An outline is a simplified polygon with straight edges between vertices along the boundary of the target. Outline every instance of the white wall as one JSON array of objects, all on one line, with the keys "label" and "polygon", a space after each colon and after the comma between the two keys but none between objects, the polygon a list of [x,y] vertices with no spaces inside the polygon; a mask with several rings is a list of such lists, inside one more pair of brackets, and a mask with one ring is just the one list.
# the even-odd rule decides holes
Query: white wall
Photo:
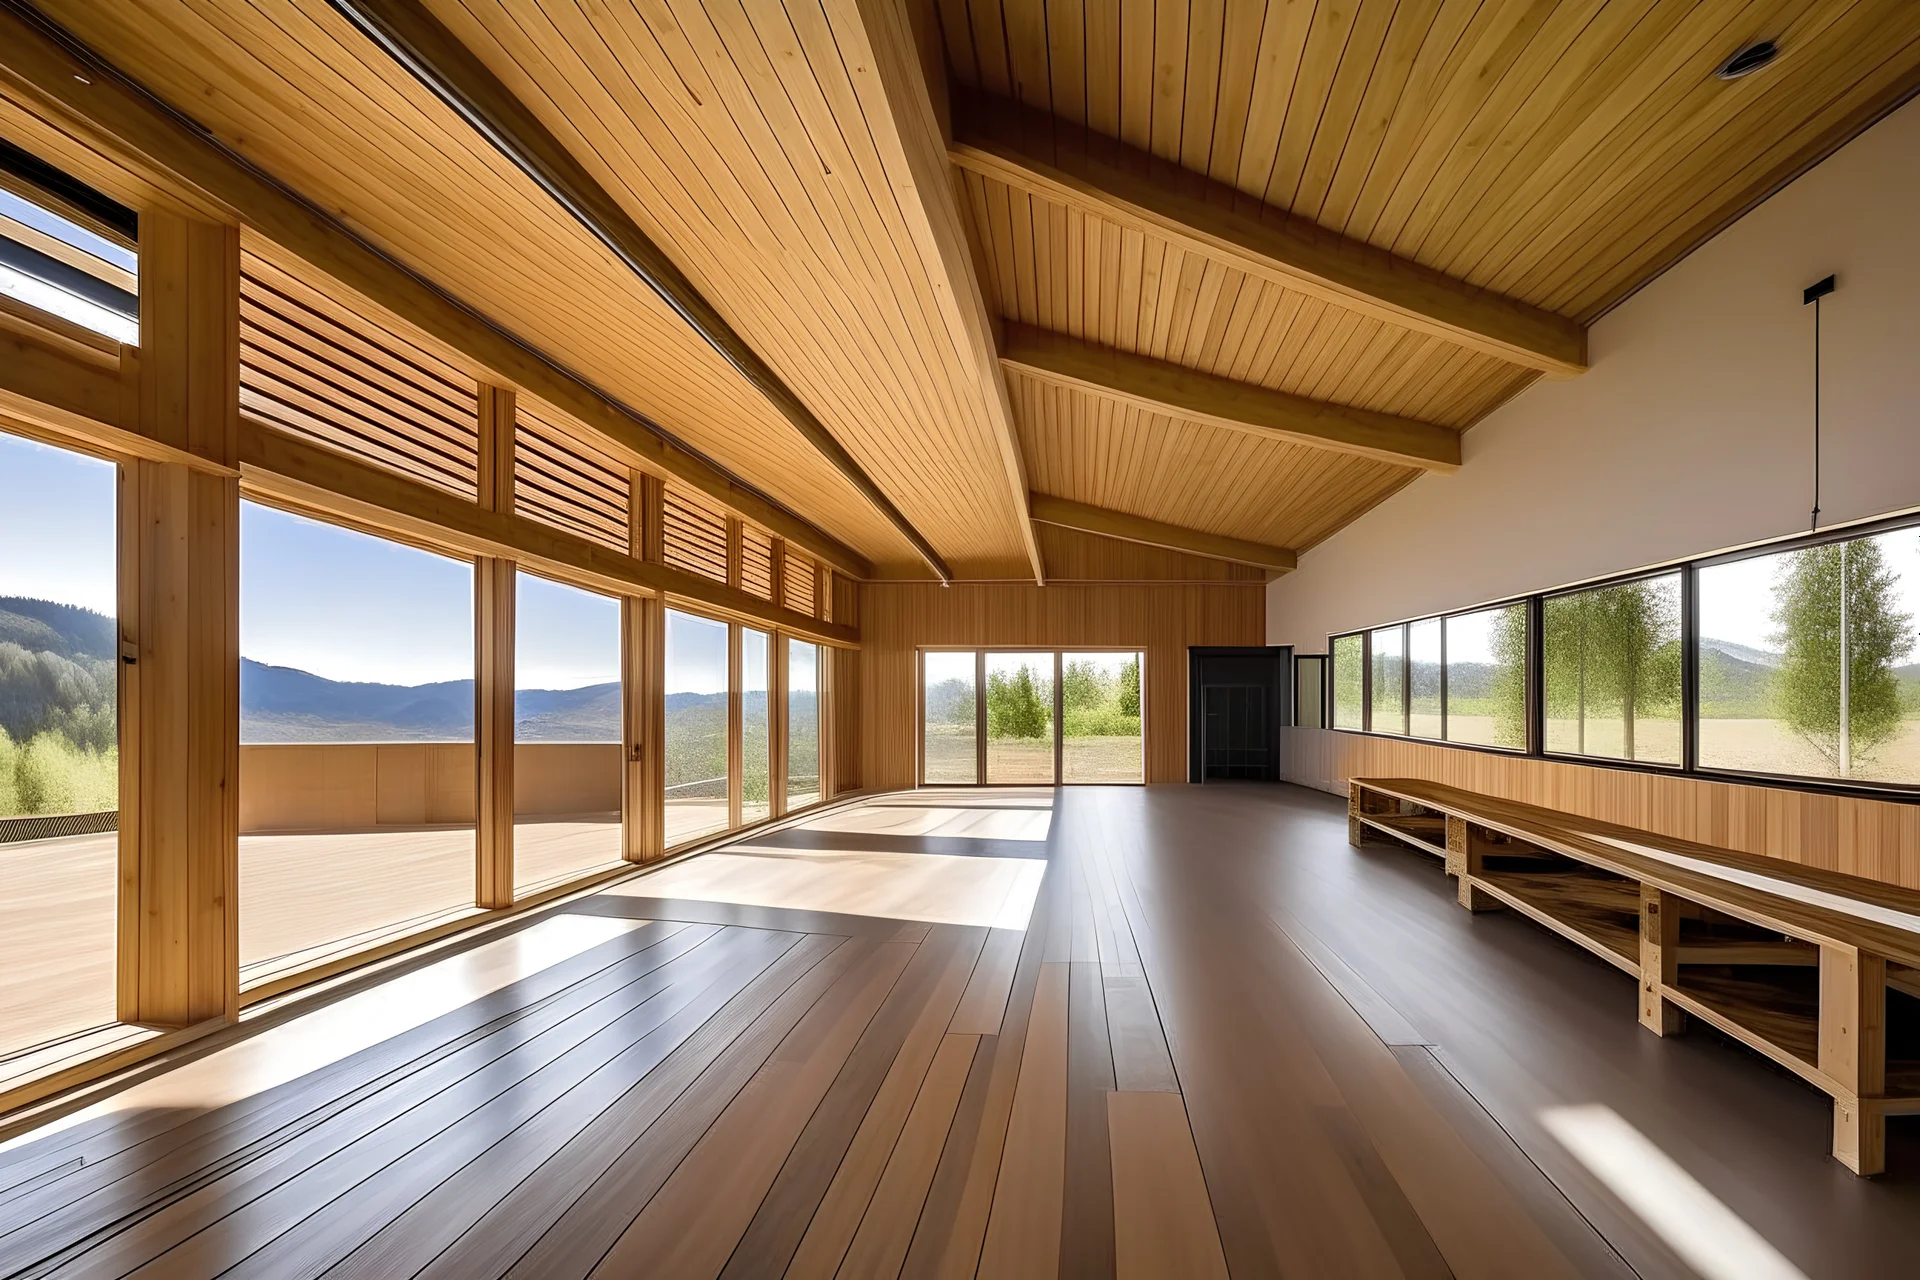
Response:
[{"label": "white wall", "polygon": [[1589,372],[1569,382],[1538,382],[1464,434],[1462,469],[1451,476],[1425,476],[1301,558],[1300,568],[1268,587],[1268,642],[1321,652],[1328,634],[1542,589],[1806,530],[1810,508],[1813,308],[1801,305],[1802,288],[1833,272],[1839,288],[1823,305],[1823,525],[1920,507],[1920,101],[1902,108],[1741,220],[1591,327]]}]

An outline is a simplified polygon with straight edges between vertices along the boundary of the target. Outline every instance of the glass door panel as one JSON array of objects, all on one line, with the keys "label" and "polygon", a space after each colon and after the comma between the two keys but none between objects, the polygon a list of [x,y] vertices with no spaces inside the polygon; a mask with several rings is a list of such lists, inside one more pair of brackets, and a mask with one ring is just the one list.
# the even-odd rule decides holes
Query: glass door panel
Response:
[{"label": "glass door panel", "polygon": [[622,861],[623,706],[620,603],[612,598],[522,572],[518,575],[515,626],[514,880],[516,897]]},{"label": "glass door panel", "polygon": [[0,1056],[115,1021],[118,767],[117,467],[85,455],[0,434]]},{"label": "glass door panel", "polygon": [[818,693],[818,647],[810,643],[790,639],[788,643],[787,698],[787,753],[786,810],[790,812],[818,802],[821,798],[820,761],[820,707]]},{"label": "glass door panel", "polygon": [[1050,652],[986,654],[986,700],[987,722],[986,781],[990,784],[1052,785],[1055,780],[1053,697],[1054,654]]},{"label": "glass door panel", "polygon": [[743,793],[742,822],[748,824],[765,820],[770,814],[770,650],[768,634],[751,628],[742,628],[742,743]]},{"label": "glass door panel", "polygon": [[668,849],[726,829],[729,821],[728,729],[729,677],[729,630],[727,624],[669,609],[665,613],[665,845]]},{"label": "glass door panel", "polygon": [[1065,653],[1062,658],[1062,781],[1068,783],[1138,783],[1144,780],[1144,743],[1142,731],[1141,680],[1142,655],[1138,653]]},{"label": "glass door panel", "polygon": [[923,779],[926,784],[975,784],[979,782],[977,722],[976,652],[927,652],[923,654]]}]

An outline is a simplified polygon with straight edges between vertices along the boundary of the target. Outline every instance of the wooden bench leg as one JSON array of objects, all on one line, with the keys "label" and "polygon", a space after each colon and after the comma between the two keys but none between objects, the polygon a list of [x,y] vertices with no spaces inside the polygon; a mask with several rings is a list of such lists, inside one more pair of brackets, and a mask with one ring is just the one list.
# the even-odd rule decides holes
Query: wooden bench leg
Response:
[{"label": "wooden bench leg", "polygon": [[1362,789],[1357,783],[1349,782],[1348,837],[1350,845],[1357,847],[1363,843],[1365,828],[1359,817],[1362,812]]},{"label": "wooden bench leg", "polygon": [[1885,959],[1861,952],[1857,948],[1822,944],[1820,956],[1818,1068],[1838,1086],[1834,1106],[1833,1156],[1855,1173],[1865,1177],[1885,1170]]},{"label": "wooden bench leg", "polygon": [[1643,884],[1640,888],[1640,932],[1639,951],[1640,985],[1639,1020],[1643,1026],[1661,1036],[1677,1033],[1684,1027],[1684,1012],[1664,997],[1664,987],[1677,982],[1680,923],[1681,918],[1677,903],[1664,891]]},{"label": "wooden bench leg", "polygon": [[1481,873],[1483,855],[1468,829],[1466,819],[1450,815],[1447,819],[1447,872],[1457,878],[1457,902],[1471,912],[1485,912],[1503,909],[1505,904],[1490,895],[1473,882],[1472,877]]}]

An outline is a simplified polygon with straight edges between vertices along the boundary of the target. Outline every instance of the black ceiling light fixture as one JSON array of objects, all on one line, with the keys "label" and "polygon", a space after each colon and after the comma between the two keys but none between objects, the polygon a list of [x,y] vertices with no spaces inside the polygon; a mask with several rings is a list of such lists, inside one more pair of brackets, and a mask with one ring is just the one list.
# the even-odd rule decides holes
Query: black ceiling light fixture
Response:
[{"label": "black ceiling light fixture", "polygon": [[1721,63],[1714,73],[1716,78],[1726,81],[1735,80],[1767,67],[1775,61],[1780,53],[1778,47],[1771,39],[1752,42],[1742,47]]}]

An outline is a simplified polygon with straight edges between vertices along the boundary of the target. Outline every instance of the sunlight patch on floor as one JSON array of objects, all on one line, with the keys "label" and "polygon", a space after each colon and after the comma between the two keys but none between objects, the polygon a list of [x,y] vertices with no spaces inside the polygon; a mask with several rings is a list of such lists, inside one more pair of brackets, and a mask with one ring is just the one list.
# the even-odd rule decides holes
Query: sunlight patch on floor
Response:
[{"label": "sunlight patch on floor", "polygon": [[1052,809],[1032,807],[1013,808],[946,805],[873,805],[840,810],[802,824],[802,829],[851,833],[1044,842],[1051,830]]},{"label": "sunlight patch on floor", "polygon": [[1039,859],[822,850],[728,849],[708,853],[609,888],[605,894],[657,898],[673,898],[949,924],[1025,929],[1046,867]]},{"label": "sunlight patch on floor", "polygon": [[167,1108],[206,1111],[270,1089],[353,1055],[648,923],[644,921],[584,915],[560,914],[342,999],[164,1073],[84,1109],[0,1144],[0,1150],[44,1138],[49,1134],[96,1117],[119,1112]]},{"label": "sunlight patch on floor", "polygon": [[1750,1226],[1636,1128],[1609,1107],[1597,1104],[1548,1108],[1540,1116],[1548,1131],[1582,1164],[1704,1280],[1807,1280],[1805,1275]]}]

